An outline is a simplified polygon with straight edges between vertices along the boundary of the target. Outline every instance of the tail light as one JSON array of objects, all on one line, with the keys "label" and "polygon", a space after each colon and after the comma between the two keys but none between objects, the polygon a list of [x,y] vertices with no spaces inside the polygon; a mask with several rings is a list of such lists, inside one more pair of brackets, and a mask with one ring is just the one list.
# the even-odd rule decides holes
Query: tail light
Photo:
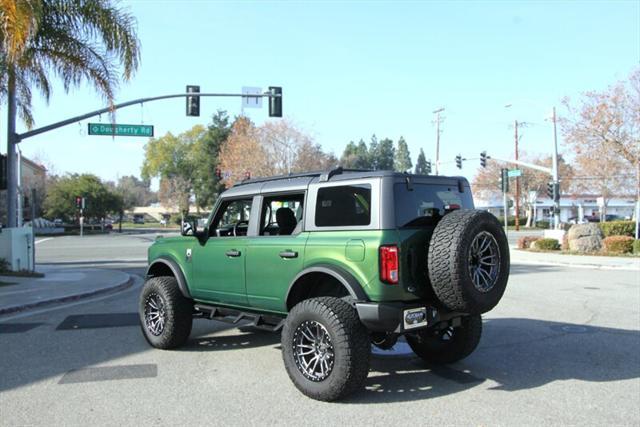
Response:
[{"label": "tail light", "polygon": [[399,277],[399,266],[398,247],[394,245],[389,245],[385,246],[380,246],[379,250],[380,268],[380,281],[390,284],[397,284]]}]

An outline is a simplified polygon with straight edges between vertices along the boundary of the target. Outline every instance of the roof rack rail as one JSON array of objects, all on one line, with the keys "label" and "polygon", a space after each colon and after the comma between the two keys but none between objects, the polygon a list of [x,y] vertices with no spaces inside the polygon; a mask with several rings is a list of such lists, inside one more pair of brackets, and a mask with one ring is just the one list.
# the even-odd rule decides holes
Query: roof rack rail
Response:
[{"label": "roof rack rail", "polygon": [[345,172],[371,172],[374,170],[366,169],[362,169],[344,168],[340,166],[333,169],[328,170],[324,172],[320,175],[319,181],[324,182],[329,181],[333,176],[341,174]]},{"label": "roof rack rail", "polygon": [[289,179],[295,178],[308,177],[314,177],[319,176],[324,172],[320,171],[309,171],[311,172],[297,173],[293,173],[281,175],[266,177],[260,177],[242,180],[242,181],[234,185],[235,186],[250,184],[259,183],[269,181]]}]

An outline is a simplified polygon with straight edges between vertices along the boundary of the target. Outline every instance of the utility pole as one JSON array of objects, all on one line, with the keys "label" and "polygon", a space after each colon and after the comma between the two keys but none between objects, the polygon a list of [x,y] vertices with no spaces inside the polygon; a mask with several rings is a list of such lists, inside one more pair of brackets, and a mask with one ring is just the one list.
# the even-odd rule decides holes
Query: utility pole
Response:
[{"label": "utility pole", "polygon": [[[519,222],[520,210],[520,178],[516,176],[515,201],[515,230],[519,232],[520,226]],[[515,161],[519,160],[518,139],[518,127],[519,125],[517,120],[515,120],[514,123],[515,152]]]},{"label": "utility pole", "polygon": [[558,170],[558,159],[557,136],[557,128],[556,109],[557,108],[553,107],[553,131],[554,141],[553,162],[552,169],[554,188],[555,189],[554,194],[553,200],[554,212],[554,229],[559,229],[560,219],[559,215],[560,211],[560,198]]},{"label": "utility pole", "polygon": [[440,126],[441,118],[440,113],[445,110],[443,107],[433,111],[433,114],[436,114],[436,152],[435,171],[435,175],[439,175],[439,169],[440,155],[439,157],[440,149]]},{"label": "utility pole", "polygon": [[18,181],[17,176],[16,145],[17,141],[15,129],[16,123],[16,113],[15,72],[12,66],[9,66],[8,73],[8,83],[7,87],[8,109],[7,136],[7,197],[8,201],[7,206],[7,226],[12,228],[17,226],[17,189]]}]

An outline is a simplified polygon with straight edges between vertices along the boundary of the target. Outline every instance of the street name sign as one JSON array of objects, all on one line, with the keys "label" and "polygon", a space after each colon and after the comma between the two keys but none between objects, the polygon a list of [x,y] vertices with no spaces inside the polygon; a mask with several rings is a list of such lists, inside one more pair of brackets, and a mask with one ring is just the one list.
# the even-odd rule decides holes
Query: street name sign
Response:
[{"label": "street name sign", "polygon": [[508,177],[519,177],[522,175],[522,171],[519,169],[513,169],[508,171]]},{"label": "street name sign", "polygon": [[113,136],[125,136],[148,137],[154,137],[154,125],[133,125],[127,124],[95,123],[88,123],[88,135]]}]

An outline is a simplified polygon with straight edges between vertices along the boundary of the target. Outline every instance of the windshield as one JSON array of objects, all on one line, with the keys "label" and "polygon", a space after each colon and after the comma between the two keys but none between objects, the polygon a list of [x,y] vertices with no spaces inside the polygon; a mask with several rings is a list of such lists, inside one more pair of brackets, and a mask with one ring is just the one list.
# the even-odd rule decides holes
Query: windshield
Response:
[{"label": "windshield", "polygon": [[448,211],[456,209],[466,209],[473,208],[473,201],[469,189],[463,193],[460,193],[457,186],[441,185],[414,184],[410,191],[405,184],[395,184],[395,185],[395,209],[396,225],[399,227],[406,227],[430,225],[435,225],[442,216]]}]

